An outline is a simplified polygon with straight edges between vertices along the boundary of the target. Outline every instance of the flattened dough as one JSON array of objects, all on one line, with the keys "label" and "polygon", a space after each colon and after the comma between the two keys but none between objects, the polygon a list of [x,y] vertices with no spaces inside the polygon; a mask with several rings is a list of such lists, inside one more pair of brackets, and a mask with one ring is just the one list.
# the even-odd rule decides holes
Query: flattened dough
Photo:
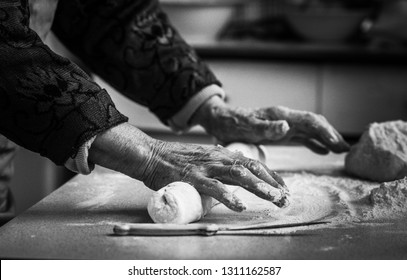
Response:
[{"label": "flattened dough", "polygon": [[381,123],[372,123],[369,127],[363,134],[359,142],[352,147],[345,160],[345,167],[348,172],[357,176],[375,181],[382,182],[391,181],[402,178],[407,175],[407,122],[401,121],[392,121]]},{"label": "flattened dough", "polygon": [[150,216],[155,223],[187,224],[199,220],[208,213],[215,201],[211,197],[204,195],[201,196],[195,188],[189,184],[184,182],[173,182],[153,194],[147,206],[147,209]]}]

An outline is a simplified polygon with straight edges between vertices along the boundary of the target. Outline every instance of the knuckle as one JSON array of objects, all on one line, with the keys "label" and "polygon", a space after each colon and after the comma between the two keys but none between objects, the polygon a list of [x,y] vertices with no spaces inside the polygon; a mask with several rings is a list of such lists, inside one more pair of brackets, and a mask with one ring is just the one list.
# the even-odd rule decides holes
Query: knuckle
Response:
[{"label": "knuckle", "polygon": [[235,165],[231,167],[230,172],[233,178],[234,177],[243,177],[247,175],[247,173],[246,168],[240,165]]},{"label": "knuckle", "polygon": [[305,115],[306,118],[311,121],[314,121],[318,118],[316,114],[311,112],[306,112]]},{"label": "knuckle", "polygon": [[315,121],[321,123],[325,123],[327,122],[326,118],[322,115],[320,114],[316,114],[315,117]]},{"label": "knuckle", "polygon": [[246,164],[246,166],[253,174],[258,175],[259,175],[262,169],[262,166],[260,162],[253,160],[249,160]]},{"label": "knuckle", "polygon": [[223,192],[221,196],[223,201],[228,202],[233,202],[234,200],[234,195],[232,193],[228,192]]},{"label": "knuckle", "polygon": [[220,145],[216,145],[216,146],[212,148],[214,152],[221,153],[223,152],[225,148]]},{"label": "knuckle", "polygon": [[223,186],[221,182],[215,179],[210,179],[209,178],[208,183],[212,188],[218,189],[222,189],[222,185]]},{"label": "knuckle", "polygon": [[187,164],[181,171],[180,174],[181,178],[185,178],[189,177],[191,173],[192,173],[194,168],[191,164]]}]

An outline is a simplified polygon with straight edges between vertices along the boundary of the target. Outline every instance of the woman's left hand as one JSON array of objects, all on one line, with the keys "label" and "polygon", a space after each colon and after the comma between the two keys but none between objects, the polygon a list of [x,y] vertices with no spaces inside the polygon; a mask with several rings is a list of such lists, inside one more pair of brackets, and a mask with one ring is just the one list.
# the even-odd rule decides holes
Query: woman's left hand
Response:
[{"label": "woman's left hand", "polygon": [[233,108],[228,106],[218,97],[212,97],[197,111],[193,118],[193,123],[202,125],[208,133],[216,137],[221,143],[225,144],[236,141],[260,144],[265,143],[294,142],[300,143],[317,153],[322,154],[326,154],[331,151],[337,153],[345,152],[349,150],[349,146],[337,130],[328,122],[324,116],[305,111],[295,110],[280,106],[275,106],[266,108],[254,109]]}]

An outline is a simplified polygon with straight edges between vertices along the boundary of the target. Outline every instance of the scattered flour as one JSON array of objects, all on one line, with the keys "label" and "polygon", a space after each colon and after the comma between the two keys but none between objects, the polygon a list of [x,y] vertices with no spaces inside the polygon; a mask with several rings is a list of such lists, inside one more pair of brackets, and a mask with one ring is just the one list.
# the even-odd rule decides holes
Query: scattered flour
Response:
[{"label": "scattered flour", "polygon": [[270,216],[278,216],[282,221],[297,222],[301,222],[321,219],[331,221],[330,226],[342,225],[360,221],[365,216],[365,212],[371,207],[367,198],[371,190],[378,187],[378,183],[358,180],[342,176],[320,175],[304,172],[300,173],[290,173],[282,174],[286,183],[289,187],[291,192],[291,203],[289,207],[285,209],[272,209],[275,211],[265,210]]},{"label": "scattered flour", "polygon": [[223,205],[219,205],[217,209],[213,209],[213,214],[203,221],[221,223],[229,217],[231,221],[239,220],[246,223],[257,223],[264,222],[287,223],[304,222],[316,220],[323,220],[330,221],[330,224],[312,226],[305,228],[289,228],[269,231],[259,230],[257,234],[287,233],[291,234],[299,230],[308,229],[315,229],[323,227],[352,227],[361,223],[365,225],[381,223],[390,220],[399,218],[407,213],[407,178],[398,181],[379,184],[381,183],[356,179],[340,175],[322,175],[305,172],[280,173],[290,190],[290,206],[282,209],[277,207],[273,204],[258,198],[243,189],[236,193],[248,205],[248,209],[241,213],[228,212]]},{"label": "scattered flour", "polygon": [[343,176],[320,175],[305,172],[301,173],[292,173],[282,174],[292,193],[291,206],[285,209],[272,209],[262,210],[270,216],[276,217],[282,221],[287,222],[298,221],[296,222],[322,219],[331,221],[330,226],[352,226],[353,223],[368,223],[387,220],[397,219],[401,217],[405,217],[407,213],[407,177],[396,181],[382,183],[360,180]]},{"label": "scattered flour", "polygon": [[[379,184],[381,183],[351,178],[341,173],[329,175],[306,172],[280,172],[290,190],[290,205],[286,208],[280,209],[272,203],[261,199],[240,187],[235,192],[244,202],[248,206],[247,210],[240,213],[234,212],[221,204],[215,206],[209,214],[200,221],[204,223],[215,223],[222,225],[251,224],[269,222],[277,224],[318,220],[326,220],[331,222],[325,225],[317,225],[299,228],[289,228],[277,230],[259,230],[258,234],[267,235],[286,233],[291,234],[299,230],[317,229],[323,227],[352,227],[362,223],[366,225],[376,225],[407,216],[407,177],[400,180]],[[103,194],[97,196],[91,191],[85,194],[82,201],[76,205],[77,208],[97,211],[105,209],[127,209],[135,212],[146,208],[146,202],[153,192],[146,189],[143,193],[136,187],[123,188],[124,185],[132,186],[133,183],[129,184],[129,178],[122,176],[115,176],[107,180],[106,175],[91,179],[101,183],[96,187],[104,189]],[[140,208],[134,210],[135,198]],[[256,234],[254,230],[249,234]],[[146,222],[144,219],[139,222]]]}]

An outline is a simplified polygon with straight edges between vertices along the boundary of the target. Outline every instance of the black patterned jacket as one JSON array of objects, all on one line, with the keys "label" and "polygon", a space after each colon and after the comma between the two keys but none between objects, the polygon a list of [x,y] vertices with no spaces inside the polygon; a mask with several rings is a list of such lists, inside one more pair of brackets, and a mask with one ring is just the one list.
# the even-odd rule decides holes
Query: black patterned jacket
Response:
[{"label": "black patterned jacket", "polygon": [[[175,114],[199,91],[211,84],[220,84],[205,64],[201,62],[193,50],[183,40],[170,24],[165,14],[161,11],[157,0],[59,0],[52,29],[58,38],[95,73],[114,86],[117,90],[133,100],[148,107],[164,124]],[[77,151],[82,144],[100,132],[128,120],[116,108],[106,91],[93,82],[88,75],[72,62],[52,52],[29,27],[29,13],[28,0],[0,0],[0,132],[18,144],[49,158],[58,164],[62,164]]]}]

